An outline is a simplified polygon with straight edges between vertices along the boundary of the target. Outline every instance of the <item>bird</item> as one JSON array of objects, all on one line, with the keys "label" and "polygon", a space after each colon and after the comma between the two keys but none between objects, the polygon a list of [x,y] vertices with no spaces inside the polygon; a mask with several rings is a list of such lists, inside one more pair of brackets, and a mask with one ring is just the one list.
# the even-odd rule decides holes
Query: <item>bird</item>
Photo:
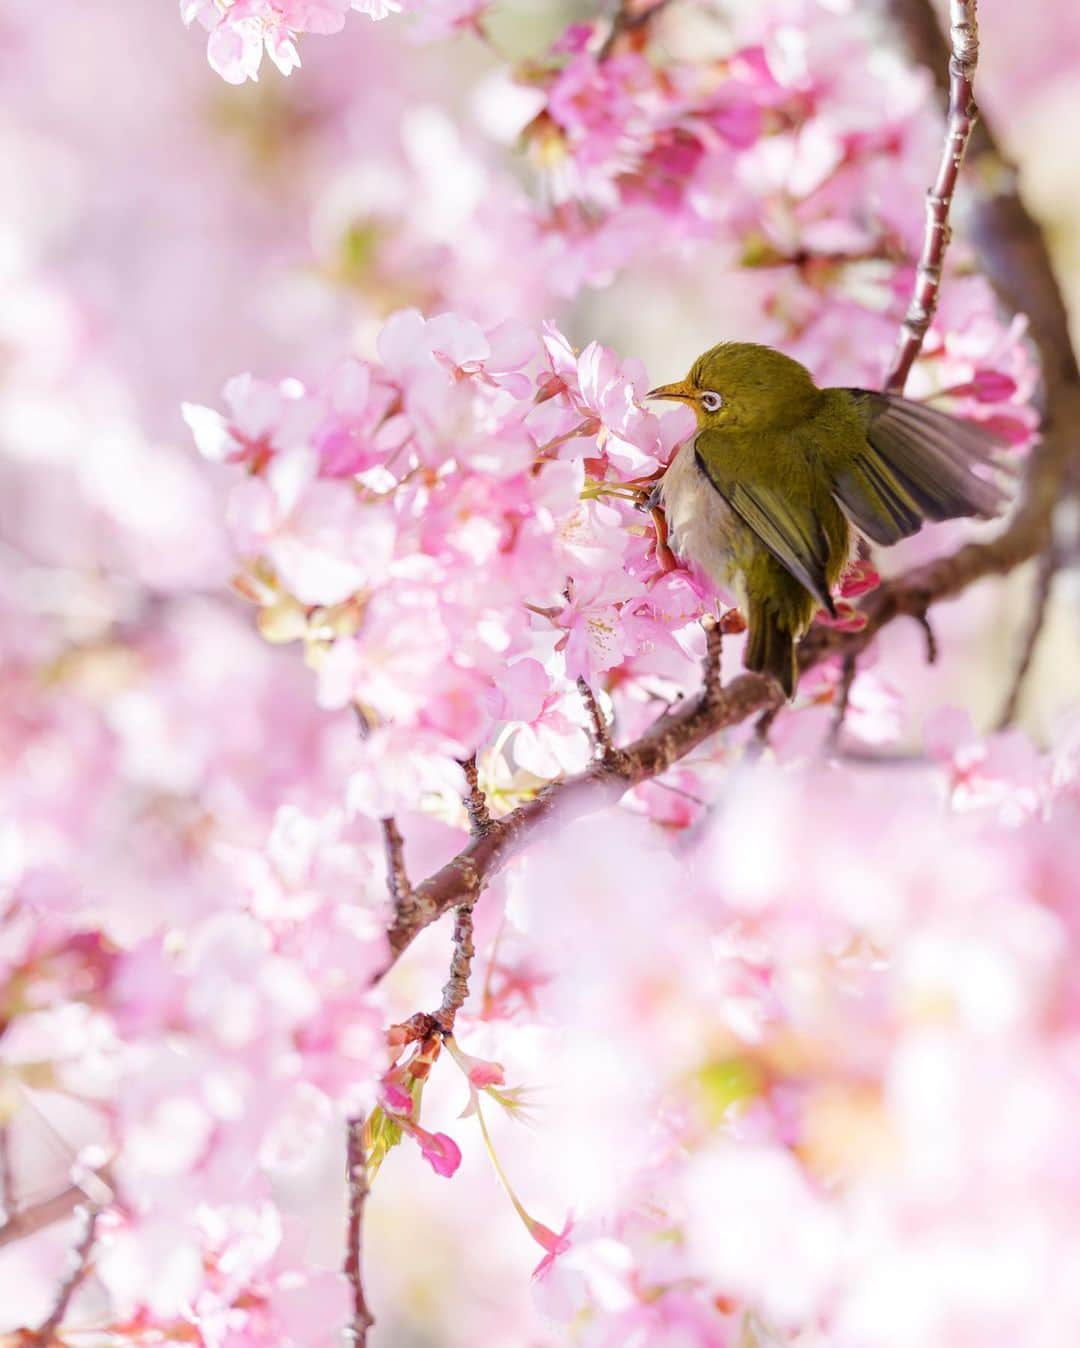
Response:
[{"label": "bird", "polygon": [[902,396],[856,388],[819,388],[805,366],[776,349],[755,343],[724,342],[697,358],[684,380],[650,389],[647,398],[683,401],[696,413],[697,432],[678,449],[649,500],[665,512],[671,549],[734,594],[748,627],[744,666],[774,679],[791,699],[798,680],[797,645],[820,608],[835,617],[834,589],[865,539],[887,547],[915,533],[928,521],[997,516],[1011,499],[997,455],[1001,443],[983,428]]}]

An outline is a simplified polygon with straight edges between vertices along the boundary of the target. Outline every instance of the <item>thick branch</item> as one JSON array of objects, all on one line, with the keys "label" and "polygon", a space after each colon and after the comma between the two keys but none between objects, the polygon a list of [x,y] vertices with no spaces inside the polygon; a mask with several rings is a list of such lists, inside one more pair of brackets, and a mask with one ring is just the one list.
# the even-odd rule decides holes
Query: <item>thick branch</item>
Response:
[{"label": "thick branch", "polygon": [[[1043,365],[1047,401],[1042,440],[1030,458],[1020,501],[1009,527],[989,542],[968,543],[954,553],[912,569],[870,594],[861,606],[869,621],[857,634],[816,627],[801,644],[799,660],[804,671],[832,656],[857,656],[887,623],[906,615],[924,624],[931,605],[956,596],[982,578],[1003,574],[1049,547],[1053,509],[1067,472],[1080,418],[1080,378],[1069,339],[1067,317],[1040,231],[1009,182],[1008,189],[975,200],[973,237],[980,261],[1006,307],[1026,310]],[[621,750],[617,762],[599,762],[580,775],[551,783],[531,801],[496,822],[483,837],[473,838],[457,857],[415,888],[411,921],[396,920],[389,933],[392,964],[426,926],[462,902],[472,902],[504,863],[556,817],[575,817],[618,800],[628,788],[663,773],[717,731],[780,706],[779,693],[769,680],[747,673],[718,690],[709,669],[704,690],[661,717],[639,740]],[[915,59],[933,66],[944,84],[949,54],[928,0],[894,0],[894,11]],[[998,158],[994,139],[983,121],[972,134],[975,155]]]},{"label": "thick branch", "polygon": [[938,304],[945,255],[951,235],[949,214],[965,153],[977,116],[974,94],[974,79],[978,56],[977,0],[950,0],[950,26],[952,49],[948,59],[949,71],[947,129],[937,175],[927,198],[927,216],[922,249],[917,266],[913,292],[884,388],[890,392],[901,393],[913,364],[920,351]]},{"label": "thick branch", "polygon": [[779,701],[780,693],[768,679],[746,673],[712,694],[704,690],[660,718],[643,737],[621,752],[615,760],[597,762],[581,774],[554,782],[542,789],[534,799],[493,823],[487,834],[472,840],[453,860],[415,888],[416,921],[394,923],[389,932],[392,964],[422,930],[452,907],[474,899],[508,858],[536,834],[539,827],[557,817],[577,816],[617,801],[630,787],[661,774],[713,733]]}]

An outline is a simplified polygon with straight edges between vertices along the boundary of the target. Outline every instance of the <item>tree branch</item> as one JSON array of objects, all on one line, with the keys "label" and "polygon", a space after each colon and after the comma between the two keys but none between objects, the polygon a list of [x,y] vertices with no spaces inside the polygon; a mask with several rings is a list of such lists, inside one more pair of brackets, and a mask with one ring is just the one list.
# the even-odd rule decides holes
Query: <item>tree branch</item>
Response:
[{"label": "tree branch", "polygon": [[464,801],[470,827],[470,832],[475,836],[483,834],[490,827],[492,822],[486,796],[479,784],[476,756],[474,754],[461,762],[467,785],[467,790]]},{"label": "tree branch", "polygon": [[365,1348],[369,1328],[375,1323],[366,1301],[363,1284],[362,1257],[364,1208],[369,1191],[363,1136],[365,1119],[354,1116],[347,1121],[347,1158],[346,1173],[348,1200],[347,1236],[344,1272],[350,1284],[352,1295],[352,1315],[345,1334],[355,1348]]},{"label": "tree branch", "polygon": [[646,26],[670,4],[672,0],[655,0],[643,9],[634,11],[631,0],[618,0],[617,7],[611,21],[611,26],[605,39],[597,54],[597,61],[603,61],[611,55],[620,37],[625,34],[633,32]]},{"label": "tree branch", "polygon": [[703,694],[706,699],[715,701],[720,695],[722,690],[721,674],[722,648],[724,623],[707,614],[701,621],[706,640],[706,650],[703,666],[702,680]]},{"label": "tree branch", "polygon": [[475,953],[473,941],[472,903],[463,903],[456,910],[453,939],[454,949],[448,981],[444,987],[441,1007],[433,1019],[440,1031],[447,1035],[453,1032],[456,1016],[468,995],[468,982]]},{"label": "tree branch", "polygon": [[[974,205],[973,236],[979,259],[1003,303],[1014,311],[1025,308],[1042,361],[1046,395],[1042,440],[1030,457],[1020,500],[1011,522],[994,540],[963,545],[956,552],[914,568],[882,586],[862,601],[868,624],[856,634],[815,627],[800,645],[800,665],[804,671],[833,656],[857,656],[889,622],[906,615],[925,625],[930,606],[956,596],[981,579],[1005,573],[1049,547],[1053,509],[1068,472],[1074,439],[1080,426],[1080,377],[1069,338],[1067,316],[1040,230],[1016,194],[1014,184],[1000,173],[974,175],[998,188],[979,196]],[[630,788],[662,773],[719,730],[780,706],[780,693],[768,679],[745,673],[721,689],[707,668],[703,690],[663,715],[639,740],[621,749],[617,763],[598,762],[579,775],[550,783],[535,798],[494,823],[483,837],[474,837],[456,858],[413,889],[414,906],[408,921],[398,917],[389,929],[390,968],[420,931],[452,907],[473,901],[506,861],[556,818],[575,817],[616,801]],[[928,0],[893,0],[893,10],[914,59],[936,69],[941,86],[947,89],[949,53]],[[981,121],[972,132],[973,152],[1001,162],[990,129]]]},{"label": "tree branch", "polygon": [[610,727],[605,719],[597,698],[587,680],[580,676],[577,680],[577,687],[589,717],[594,748],[601,761],[612,761],[618,754],[612,739]]},{"label": "tree branch", "polygon": [[948,59],[948,105],[946,134],[937,175],[927,198],[927,213],[922,250],[917,266],[913,292],[885,383],[886,392],[901,393],[913,364],[920,351],[938,304],[944,259],[951,236],[949,214],[961,167],[978,112],[974,97],[974,79],[978,56],[977,0],[950,0],[950,28],[952,49]]},{"label": "tree branch", "polygon": [[393,815],[381,819],[387,870],[387,882],[396,912],[408,910],[412,901],[412,892],[404,862],[404,840]]},{"label": "tree branch", "polygon": [[1028,627],[1018,659],[1015,671],[998,723],[998,729],[1005,729],[1015,721],[1024,684],[1032,664],[1036,647],[1046,619],[1053,582],[1060,565],[1060,558],[1057,548],[1052,544],[1039,559],[1035,583],[1033,604]]},{"label": "tree branch", "polygon": [[608,761],[600,760],[578,775],[553,782],[541,790],[534,799],[496,821],[484,836],[472,840],[454,859],[415,888],[415,920],[394,922],[389,931],[391,966],[420,932],[453,906],[473,901],[507,859],[553,819],[580,815],[616,802],[630,787],[661,774],[720,728],[737,723],[756,711],[778,704],[782,695],[772,682],[756,674],[743,674],[726,687],[712,691],[706,688],[660,717],[644,736]]},{"label": "tree branch", "polygon": [[11,1219],[15,1211],[15,1198],[14,1179],[11,1158],[11,1143],[10,1124],[4,1123],[0,1128],[0,1206],[3,1210],[5,1222]]},{"label": "tree branch", "polygon": [[842,659],[840,680],[834,697],[833,712],[827,743],[829,753],[836,753],[839,747],[842,731],[849,707],[851,690],[857,671],[857,661],[854,654],[848,652]]},{"label": "tree branch", "polygon": [[[409,911],[412,900],[412,888],[409,881],[404,860],[404,840],[393,815],[380,819],[383,836],[387,875],[387,884],[396,914]],[[355,702],[353,706],[361,739],[366,739],[372,732],[373,724],[367,712]]]},{"label": "tree branch", "polygon": [[98,1209],[88,1205],[84,1210],[83,1230],[72,1252],[71,1268],[59,1286],[52,1308],[46,1320],[25,1340],[26,1348],[51,1348],[57,1330],[63,1322],[74,1293],[86,1276],[95,1239],[98,1216]]},{"label": "tree branch", "polygon": [[68,1217],[87,1198],[84,1191],[78,1184],[72,1184],[60,1192],[12,1213],[0,1227],[0,1249],[14,1241],[28,1237],[45,1228]]}]

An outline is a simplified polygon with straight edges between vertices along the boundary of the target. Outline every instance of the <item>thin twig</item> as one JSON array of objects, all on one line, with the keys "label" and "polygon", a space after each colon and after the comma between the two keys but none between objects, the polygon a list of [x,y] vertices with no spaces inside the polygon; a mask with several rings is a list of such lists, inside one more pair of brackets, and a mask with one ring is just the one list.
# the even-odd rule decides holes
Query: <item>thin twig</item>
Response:
[{"label": "thin twig", "polygon": [[5,1221],[11,1219],[15,1212],[15,1201],[14,1178],[11,1157],[11,1145],[10,1124],[4,1123],[0,1128],[0,1206],[3,1210]]},{"label": "thin twig", "polygon": [[450,976],[444,987],[441,1008],[433,1015],[438,1027],[445,1035],[453,1032],[456,1016],[468,995],[468,983],[475,951],[473,939],[472,903],[463,903],[456,909],[453,938],[454,951],[450,968]]},{"label": "thin twig", "polygon": [[[387,873],[387,884],[396,914],[409,913],[412,900],[412,888],[409,882],[404,860],[404,840],[393,816],[386,816],[380,821],[383,834]],[[373,722],[363,707],[354,702],[353,707],[361,740],[366,740],[374,728]]]},{"label": "thin twig", "polygon": [[936,635],[929,614],[925,611],[920,614],[913,615],[922,628],[924,636],[926,662],[931,665],[936,664],[938,657],[938,648]]},{"label": "thin twig", "polygon": [[594,692],[585,678],[578,676],[577,687],[589,716],[594,745],[601,761],[610,762],[617,754],[612,738],[609,725],[604,716]]},{"label": "thin twig", "polygon": [[1052,545],[1039,558],[1034,590],[1033,603],[1028,627],[1015,670],[998,722],[998,729],[1002,730],[1010,726],[1016,718],[1022,691],[1033,661],[1035,650],[1046,620],[1053,582],[1060,565],[1060,558],[1056,548]]},{"label": "thin twig", "polygon": [[468,785],[464,799],[464,803],[470,826],[470,832],[475,836],[483,834],[491,825],[492,821],[486,796],[479,784],[477,764],[475,754],[460,762]]},{"label": "thin twig", "polygon": [[779,704],[775,704],[762,712],[755,723],[753,739],[748,747],[747,752],[753,757],[759,756],[768,746],[768,736],[773,724],[782,708]]},{"label": "thin twig", "polygon": [[30,1204],[12,1213],[0,1227],[0,1249],[13,1242],[30,1236],[70,1216],[86,1199],[86,1193],[80,1185],[72,1184],[61,1191],[35,1203]]},{"label": "thin twig", "polygon": [[73,1250],[71,1268],[59,1286],[49,1315],[42,1325],[26,1339],[26,1348],[48,1348],[54,1341],[55,1333],[64,1320],[73,1295],[88,1273],[91,1253],[94,1245],[99,1210],[91,1205],[83,1209],[83,1229]]},{"label": "thin twig", "polygon": [[827,752],[836,753],[850,703],[850,695],[857,671],[857,659],[854,653],[848,653],[843,658],[841,664],[841,676],[836,691],[832,719],[827,740]]},{"label": "thin twig", "polygon": [[706,650],[703,662],[702,680],[703,692],[706,699],[715,702],[719,697],[722,689],[721,676],[723,632],[723,623],[710,615],[706,615],[701,622],[705,635],[706,643]]},{"label": "thin twig", "polygon": [[949,92],[946,135],[937,175],[927,198],[925,232],[912,295],[885,383],[886,392],[902,393],[913,364],[920,351],[938,304],[945,255],[951,236],[949,214],[965,152],[978,112],[974,97],[974,80],[978,57],[977,0],[949,0],[951,51],[949,59]]},{"label": "thin twig", "polygon": [[619,0],[607,35],[597,54],[597,61],[603,61],[610,56],[618,40],[621,36],[646,26],[670,4],[672,0],[654,0],[653,4],[641,10],[634,11],[629,0]]},{"label": "thin twig", "polygon": [[394,817],[390,816],[381,819],[387,870],[387,881],[397,914],[408,910],[412,900],[412,888],[409,882],[404,860],[404,840]]},{"label": "thin twig", "polygon": [[350,1284],[352,1297],[351,1318],[345,1332],[348,1339],[355,1348],[365,1348],[368,1331],[375,1322],[366,1301],[363,1282],[362,1262],[364,1209],[369,1190],[366,1159],[363,1137],[365,1119],[357,1115],[347,1121],[347,1160],[346,1171],[348,1203],[346,1250],[344,1272]]}]

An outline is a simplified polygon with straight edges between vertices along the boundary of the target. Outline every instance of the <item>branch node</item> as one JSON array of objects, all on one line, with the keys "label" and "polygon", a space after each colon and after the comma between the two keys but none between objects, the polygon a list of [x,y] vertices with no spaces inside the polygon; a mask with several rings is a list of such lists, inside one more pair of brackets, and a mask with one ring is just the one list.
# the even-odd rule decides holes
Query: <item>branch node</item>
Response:
[{"label": "branch node", "polygon": [[597,697],[584,677],[578,676],[577,687],[588,713],[594,746],[600,762],[606,767],[617,771],[621,764],[622,757],[612,741],[610,726],[604,716]]},{"label": "branch node", "polygon": [[467,785],[467,791],[464,797],[464,803],[472,836],[477,837],[482,836],[489,831],[493,822],[489,809],[486,796],[479,784],[476,757],[474,753],[461,762]]},{"label": "branch node", "polygon": [[469,994],[468,982],[474,957],[472,903],[463,903],[456,910],[453,935],[454,951],[451,961],[450,976],[444,987],[442,1003],[438,1011],[434,1013],[433,1019],[442,1035],[452,1035],[457,1014]]}]

